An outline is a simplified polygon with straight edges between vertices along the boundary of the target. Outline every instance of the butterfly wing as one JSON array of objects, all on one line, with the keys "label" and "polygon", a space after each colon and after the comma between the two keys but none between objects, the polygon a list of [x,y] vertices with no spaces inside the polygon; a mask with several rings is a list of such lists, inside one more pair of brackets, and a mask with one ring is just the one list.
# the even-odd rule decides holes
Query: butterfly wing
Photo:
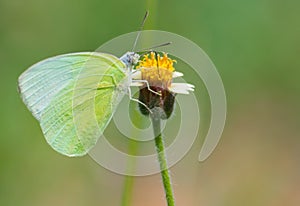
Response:
[{"label": "butterfly wing", "polygon": [[33,115],[39,122],[45,137],[50,146],[60,153],[69,156],[81,156],[87,153],[91,147],[93,147],[110,120],[117,104],[123,94],[119,87],[126,78],[126,74],[124,71],[125,65],[122,61],[110,54],[84,52],[61,55],[44,60],[34,65],[24,72],[19,78],[19,91],[24,102]]}]

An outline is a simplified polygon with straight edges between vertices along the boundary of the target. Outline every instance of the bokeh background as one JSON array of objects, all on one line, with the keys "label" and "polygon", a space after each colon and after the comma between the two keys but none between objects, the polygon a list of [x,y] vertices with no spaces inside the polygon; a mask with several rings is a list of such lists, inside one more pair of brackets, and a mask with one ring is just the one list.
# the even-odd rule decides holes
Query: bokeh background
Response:
[{"label": "bokeh background", "polygon": [[[177,205],[242,206],[300,206],[300,106],[300,60],[300,2],[293,0],[260,0],[246,1],[230,0],[226,1],[214,0],[171,0],[153,1],[135,0],[122,1],[78,0],[51,1],[39,0],[0,0],[0,90],[1,94],[0,123],[0,205],[10,206],[97,205],[122,205],[125,193],[130,206],[166,205],[159,175],[127,179],[123,176],[112,173],[99,166],[88,156],[80,158],[68,158],[56,153],[46,143],[37,122],[23,104],[17,92],[17,78],[27,68],[34,63],[50,56],[78,51],[93,51],[103,43],[121,34],[137,30],[145,10],[150,10],[150,15],[144,29],[155,29],[173,32],[191,39],[206,51],[215,64],[223,80],[228,100],[228,113],[226,126],[221,141],[213,154],[206,162],[198,163],[197,158],[205,131],[201,132],[191,151],[177,164],[171,170]],[[125,181],[131,185],[124,190]]]}]

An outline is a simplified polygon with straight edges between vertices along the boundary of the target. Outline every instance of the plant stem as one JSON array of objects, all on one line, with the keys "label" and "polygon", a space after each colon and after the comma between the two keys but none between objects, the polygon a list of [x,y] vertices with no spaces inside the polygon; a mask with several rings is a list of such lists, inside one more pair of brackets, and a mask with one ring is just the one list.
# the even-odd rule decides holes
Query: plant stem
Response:
[{"label": "plant stem", "polygon": [[[123,192],[121,203],[121,206],[129,206],[131,205],[134,182],[134,177],[129,175],[126,175],[125,178]],[[128,151],[131,155],[135,155],[137,153],[138,149],[138,144],[136,141],[132,140],[130,140],[129,143]],[[130,159],[130,157],[126,164],[127,166],[127,172],[131,174],[135,167],[135,165],[136,163],[134,159]],[[135,118],[137,118],[136,116]]]},{"label": "plant stem", "polygon": [[153,111],[153,114],[151,115],[153,127],[155,138],[156,152],[157,150],[158,160],[160,165],[161,175],[165,192],[166,199],[168,206],[175,206],[175,202],[172,188],[171,184],[171,180],[168,168],[166,155],[165,152],[165,148],[164,143],[161,132],[161,122],[159,112]]},{"label": "plant stem", "polygon": [[130,206],[132,197],[132,193],[134,180],[134,177],[130,176],[126,176],[125,179],[124,187],[123,192],[124,190],[122,197],[121,205],[124,206]]},{"label": "plant stem", "polygon": [[153,28],[157,23],[157,17],[158,5],[157,7],[158,3],[157,0],[147,0],[147,2],[146,7],[149,12],[150,12],[151,18],[150,18],[146,21],[149,23],[147,23],[149,28]]}]

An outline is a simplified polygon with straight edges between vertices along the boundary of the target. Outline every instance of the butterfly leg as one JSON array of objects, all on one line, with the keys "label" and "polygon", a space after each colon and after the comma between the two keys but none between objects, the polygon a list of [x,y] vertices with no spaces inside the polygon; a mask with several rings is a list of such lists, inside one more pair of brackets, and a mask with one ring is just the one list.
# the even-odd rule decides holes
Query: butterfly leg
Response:
[{"label": "butterfly leg", "polygon": [[161,94],[151,89],[149,84],[147,80],[132,80],[132,83],[145,83],[149,91],[160,96],[161,96]]},{"label": "butterfly leg", "polygon": [[150,108],[144,103],[139,100],[140,99],[133,98],[132,94],[131,89],[132,88],[128,87],[128,91],[129,99],[138,103],[142,105],[148,110],[149,110],[149,111],[152,115],[152,112]]}]

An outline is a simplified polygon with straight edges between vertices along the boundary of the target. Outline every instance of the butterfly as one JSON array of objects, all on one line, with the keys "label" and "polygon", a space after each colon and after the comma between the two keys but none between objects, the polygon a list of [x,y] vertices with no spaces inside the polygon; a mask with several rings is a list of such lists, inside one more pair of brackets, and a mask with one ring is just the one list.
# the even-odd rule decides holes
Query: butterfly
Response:
[{"label": "butterfly", "polygon": [[[139,55],[132,52],[128,52],[120,58],[118,58],[110,54],[93,52],[83,52],[79,53],[73,53],[56,56],[42,61],[35,64],[21,74],[18,80],[19,91],[23,101],[33,115],[39,122],[44,135],[50,146],[58,152],[68,156],[81,156],[87,153],[91,147],[95,145],[97,140],[109,122],[121,96],[125,93],[132,81],[130,72],[133,65],[137,63]],[[97,121],[91,121],[96,118]]]}]

